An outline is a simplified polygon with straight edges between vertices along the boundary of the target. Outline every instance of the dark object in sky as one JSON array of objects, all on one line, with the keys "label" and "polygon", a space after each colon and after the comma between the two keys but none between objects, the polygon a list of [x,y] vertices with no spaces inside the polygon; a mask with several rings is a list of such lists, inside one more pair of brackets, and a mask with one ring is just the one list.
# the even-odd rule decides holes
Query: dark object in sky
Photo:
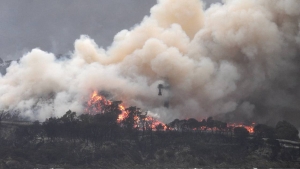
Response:
[{"label": "dark object in sky", "polygon": [[159,91],[158,95],[161,96],[162,94],[163,85],[161,84],[159,84],[158,87]]},{"label": "dark object in sky", "polygon": [[169,108],[169,101],[165,101],[164,103],[164,107],[167,108]]},{"label": "dark object in sky", "polygon": [[[159,90],[158,95],[161,96],[162,96],[162,89],[165,89],[169,87],[165,87],[163,84],[159,84],[158,87]],[[167,108],[169,108],[169,102],[167,99],[164,103],[164,107]]]}]

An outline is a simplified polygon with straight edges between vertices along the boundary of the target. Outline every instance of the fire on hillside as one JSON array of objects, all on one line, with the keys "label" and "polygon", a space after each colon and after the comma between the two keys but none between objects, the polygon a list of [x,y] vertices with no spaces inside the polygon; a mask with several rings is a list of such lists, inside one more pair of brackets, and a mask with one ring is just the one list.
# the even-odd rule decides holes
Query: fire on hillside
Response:
[{"label": "fire on hillside", "polygon": [[[104,96],[100,94],[96,91],[93,91],[87,103],[87,106],[85,110],[85,113],[93,115],[107,112],[107,108],[115,103],[116,103],[117,108],[120,113],[118,116],[117,122],[120,124],[129,117],[129,114],[131,110],[131,108],[135,108],[138,113],[133,115],[134,116],[133,118],[135,122],[135,127],[142,130],[145,125],[146,124],[151,127],[152,130],[176,130],[178,129],[173,129],[169,125],[165,124],[157,119],[148,115],[147,116],[147,111],[142,113],[140,109],[133,107],[129,108],[125,108],[125,105],[120,101],[114,102],[110,100],[109,100]],[[226,127],[225,126],[225,130],[233,129],[237,127],[242,127],[246,128],[249,132],[249,133],[253,133],[254,131],[254,127],[255,123],[252,123],[252,125],[246,125],[242,123],[228,123]],[[197,129],[204,130],[212,130],[205,127],[200,127]],[[214,127],[213,130],[220,130],[216,127]],[[189,124],[185,124],[186,126]]]},{"label": "fire on hillside", "polygon": [[[85,110],[85,113],[93,115],[100,113],[104,113],[106,112],[106,108],[114,103],[114,102],[107,99],[96,91],[93,91],[88,102],[87,101],[87,106]],[[159,127],[163,129],[164,130],[166,130],[166,125],[155,118],[147,115],[147,113],[146,112],[143,116],[141,111],[140,110],[139,108],[138,111],[141,113],[134,116],[133,118],[135,122],[135,127],[140,128],[145,125],[142,123],[147,123],[154,130],[158,129]],[[129,114],[130,108],[125,108],[125,106],[120,100],[118,103],[117,101],[118,108],[117,108],[120,112],[120,113],[117,120],[119,124],[123,122],[124,120],[128,118]]]},{"label": "fire on hillside", "polygon": [[239,127],[243,127],[247,129],[250,134],[254,133],[254,129],[255,123],[253,123],[250,125],[245,125],[241,123],[231,123],[227,124],[227,127],[233,127],[231,128]]}]

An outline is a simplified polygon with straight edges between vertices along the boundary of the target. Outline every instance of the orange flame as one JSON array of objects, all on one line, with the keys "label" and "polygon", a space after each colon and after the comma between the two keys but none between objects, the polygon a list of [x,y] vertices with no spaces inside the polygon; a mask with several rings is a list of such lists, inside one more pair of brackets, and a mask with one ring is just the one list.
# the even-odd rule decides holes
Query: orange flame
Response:
[{"label": "orange flame", "polygon": [[231,123],[233,124],[228,124],[228,127],[234,127],[232,128],[239,127],[243,127],[247,129],[250,134],[254,133],[254,127],[255,123],[252,123],[252,125],[246,125],[238,123]]},{"label": "orange flame", "polygon": [[100,95],[99,95],[97,91],[94,91],[91,96],[89,101],[87,103],[87,107],[85,111],[86,113],[90,114],[94,114],[103,113],[103,107],[106,105],[111,105],[112,103],[112,102],[108,100],[104,97]]},{"label": "orange flame", "polygon": [[[85,111],[86,113],[94,115],[94,114],[103,113],[105,112],[104,107],[107,106],[112,105],[112,101],[108,100],[103,96],[100,95],[97,91],[93,91],[88,102],[87,103],[87,107]],[[160,123],[164,130],[166,129],[166,125],[163,123],[152,117],[148,116],[146,116],[145,121],[149,124],[150,124],[152,129],[155,130]],[[120,123],[125,120],[128,116],[129,112],[127,111],[126,110],[124,105],[119,103],[118,108],[121,112],[118,117],[117,122]],[[139,116],[135,116],[134,119],[137,123],[141,123],[142,119],[141,120]],[[137,127],[141,126],[142,125],[138,125]]]},{"label": "orange flame", "polygon": [[128,117],[128,112],[125,111],[125,109],[123,109],[125,107],[121,106],[123,107],[119,107],[122,108],[122,109],[119,109],[123,112],[118,116],[117,122],[118,120],[118,123],[120,123]]},{"label": "orange flame", "polygon": [[[112,105],[112,101],[108,100],[103,96],[100,95],[97,91],[93,91],[91,95],[90,99],[87,103],[87,107],[85,112],[89,114],[93,114],[104,113],[105,111],[105,107],[111,105]],[[150,116],[145,116],[145,114],[142,118],[142,116],[136,116],[135,115],[134,120],[136,123],[136,127],[142,130],[143,124],[141,123],[146,123],[153,130],[167,130],[167,125],[156,119]],[[128,118],[129,112],[127,111],[126,110],[124,105],[119,103],[118,108],[121,112],[118,117],[117,121],[119,124],[127,118]],[[238,127],[242,127],[246,128],[249,132],[250,133],[254,133],[254,127],[255,123],[251,124],[250,126],[239,123],[232,123],[227,125],[227,127],[234,127],[232,128]],[[207,130],[207,128],[203,127],[202,126],[201,130]],[[214,129],[217,130],[217,128]]]}]

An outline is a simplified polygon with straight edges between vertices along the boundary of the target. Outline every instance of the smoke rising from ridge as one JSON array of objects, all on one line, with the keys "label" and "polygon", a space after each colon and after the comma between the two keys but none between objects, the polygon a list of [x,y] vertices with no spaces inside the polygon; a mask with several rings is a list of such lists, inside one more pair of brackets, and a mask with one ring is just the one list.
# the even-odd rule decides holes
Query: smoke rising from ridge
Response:
[{"label": "smoke rising from ridge", "polygon": [[[93,40],[86,36],[81,36],[74,44],[74,51],[69,58],[56,59],[55,55],[38,49],[34,49],[22,57],[19,62],[13,62],[5,74],[0,79],[0,108],[7,110],[19,110],[24,116],[34,119],[43,120],[51,116],[60,116],[70,109],[79,113],[83,112],[84,104],[93,90],[109,91],[115,99],[122,100],[128,105],[134,105],[150,111],[163,121],[168,122],[176,118],[203,118],[232,112],[236,115],[246,119],[253,119],[289,108],[299,114],[300,106],[296,103],[300,101],[299,81],[300,13],[300,2],[296,0],[225,0],[223,4],[215,4],[205,10],[201,1],[195,0],[159,0],[157,4],[151,9],[150,16],[146,16],[141,23],[130,30],[123,30],[116,35],[110,48],[106,50],[99,48]],[[170,85],[169,91],[159,98],[157,86],[162,83],[166,83]],[[170,109],[164,108],[163,103],[168,98],[170,102]]]}]

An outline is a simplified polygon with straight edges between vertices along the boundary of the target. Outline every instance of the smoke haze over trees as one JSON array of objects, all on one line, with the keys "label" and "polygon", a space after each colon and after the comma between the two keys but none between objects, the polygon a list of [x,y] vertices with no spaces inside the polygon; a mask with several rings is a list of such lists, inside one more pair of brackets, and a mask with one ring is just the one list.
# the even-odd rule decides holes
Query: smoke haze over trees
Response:
[{"label": "smoke haze over trees", "polygon": [[[179,167],[240,167],[250,168],[259,167],[300,167],[297,159],[300,155],[298,131],[294,126],[285,121],[279,121],[275,128],[261,124],[255,125],[255,131],[249,135],[249,131],[243,127],[228,127],[226,123],[216,120],[210,117],[201,121],[192,118],[182,120],[176,119],[167,125],[165,129],[160,123],[154,128],[151,120],[142,121],[142,115],[138,107],[127,107],[128,116],[120,122],[117,117],[122,112],[117,108],[121,101],[114,104],[104,106],[102,113],[94,115],[84,114],[79,115],[69,110],[60,118],[52,117],[41,123],[37,121],[30,123],[19,123],[7,121],[0,123],[0,164],[1,168],[13,168],[12,165],[27,168],[48,168],[52,166],[70,168],[78,167],[85,168],[125,168],[130,168],[134,167],[143,168],[147,167],[154,168],[161,166],[170,168]],[[265,134],[272,130],[276,131],[275,135]],[[10,116],[5,118],[10,121]]]},{"label": "smoke haze over trees", "polygon": [[[52,116],[61,116],[69,109],[81,113],[84,109],[84,104],[93,90],[109,92],[113,98],[122,100],[128,105],[134,105],[151,111],[151,114],[163,121],[168,122],[176,118],[194,118],[198,119],[210,116],[222,115],[229,119],[239,118],[263,122],[274,122],[284,118],[293,120],[300,116],[299,67],[300,23],[300,2],[296,0],[259,0],[255,1],[247,0],[228,0],[205,9],[202,2],[197,0],[160,0],[150,11],[150,15],[145,17],[140,24],[129,30],[123,30],[115,36],[112,44],[107,50],[98,47],[92,37],[82,36],[74,42],[74,50],[69,58],[63,58],[57,59],[55,55],[38,49],[34,49],[22,57],[19,62],[13,62],[7,70],[7,74],[0,78],[0,108],[12,111],[20,111],[22,115],[34,120],[44,120]],[[170,89],[163,92],[163,96],[157,97],[157,86],[162,83],[170,85]],[[170,108],[166,109],[163,105],[166,99],[170,101]]]}]

